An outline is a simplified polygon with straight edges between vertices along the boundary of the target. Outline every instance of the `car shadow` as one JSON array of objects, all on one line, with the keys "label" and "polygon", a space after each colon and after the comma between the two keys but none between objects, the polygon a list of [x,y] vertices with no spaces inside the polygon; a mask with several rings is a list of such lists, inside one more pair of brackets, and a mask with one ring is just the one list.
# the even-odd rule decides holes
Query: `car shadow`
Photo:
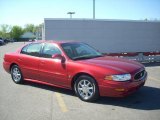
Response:
[{"label": "car shadow", "polygon": [[48,85],[36,83],[28,81],[23,81],[25,82],[21,85],[25,85],[38,88],[50,91],[55,92],[59,92],[60,93],[69,95],[74,96],[74,94],[75,96],[74,91],[67,89],[60,88]]},{"label": "car shadow", "polygon": [[142,88],[133,94],[129,96],[122,98],[117,98],[101,97],[100,100],[96,103],[99,104],[103,104],[108,105],[119,106],[128,108],[144,110],[155,110],[160,109],[160,89],[158,88],[156,88],[148,86],[143,86]]},{"label": "car shadow", "polygon": [[[143,86],[143,87],[133,94],[129,96],[123,98],[119,98],[103,97],[99,97],[101,98],[97,101],[93,103],[96,104],[110,105],[124,107],[133,109],[148,110],[155,110],[160,109],[160,88],[156,88],[148,86]],[[55,92],[59,92],[59,93],[68,95],[73,96],[75,96],[75,94],[72,90],[64,89],[59,88],[51,86],[39,84],[26,81],[24,84],[24,85],[28,85],[34,87],[51,91]]]}]

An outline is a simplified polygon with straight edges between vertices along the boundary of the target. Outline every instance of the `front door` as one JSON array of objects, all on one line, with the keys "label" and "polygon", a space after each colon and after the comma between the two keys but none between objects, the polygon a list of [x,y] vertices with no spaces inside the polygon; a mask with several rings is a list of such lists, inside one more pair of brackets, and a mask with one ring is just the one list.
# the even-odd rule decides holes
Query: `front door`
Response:
[{"label": "front door", "polygon": [[59,46],[57,46],[52,43],[46,43],[44,46],[41,54],[42,54],[40,59],[39,68],[39,73],[40,79],[41,81],[57,85],[68,87],[69,84],[68,83],[67,76],[66,63],[61,63],[63,62],[59,59],[54,59],[53,60],[52,55],[57,54],[61,54],[61,52],[59,48],[57,47]]}]

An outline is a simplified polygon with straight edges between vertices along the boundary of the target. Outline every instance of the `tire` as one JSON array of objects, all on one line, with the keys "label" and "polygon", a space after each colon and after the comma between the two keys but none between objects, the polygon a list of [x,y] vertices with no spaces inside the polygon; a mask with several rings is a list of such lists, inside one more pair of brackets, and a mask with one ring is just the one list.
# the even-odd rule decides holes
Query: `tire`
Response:
[{"label": "tire", "polygon": [[23,82],[23,78],[22,73],[19,67],[17,66],[19,65],[13,65],[11,68],[11,76],[13,81],[17,84],[21,84]]},{"label": "tire", "polygon": [[77,96],[82,100],[87,102],[91,102],[97,100],[99,97],[99,92],[97,84],[95,80],[91,77],[86,75],[83,75],[79,77],[78,78],[75,82],[74,85],[74,90]]}]

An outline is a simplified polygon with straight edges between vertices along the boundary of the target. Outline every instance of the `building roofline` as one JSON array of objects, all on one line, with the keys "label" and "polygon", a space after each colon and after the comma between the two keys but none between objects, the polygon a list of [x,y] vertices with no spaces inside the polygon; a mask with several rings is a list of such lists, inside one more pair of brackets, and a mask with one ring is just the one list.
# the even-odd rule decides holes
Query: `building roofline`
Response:
[{"label": "building roofline", "polygon": [[111,21],[115,22],[113,21],[118,22],[149,22],[160,23],[160,21],[156,21],[146,20],[147,21],[143,20],[136,20],[122,19],[96,19],[82,18],[71,18],[73,19],[67,18],[44,18],[44,22],[46,20],[62,20],[75,21],[106,21],[111,22]]}]

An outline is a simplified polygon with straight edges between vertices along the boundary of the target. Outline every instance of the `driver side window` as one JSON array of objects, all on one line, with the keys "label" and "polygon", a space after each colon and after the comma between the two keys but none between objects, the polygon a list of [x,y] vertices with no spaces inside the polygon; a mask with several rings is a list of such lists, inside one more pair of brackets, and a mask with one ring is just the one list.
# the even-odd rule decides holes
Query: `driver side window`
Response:
[{"label": "driver side window", "polygon": [[57,54],[61,54],[61,50],[60,52],[59,48],[57,48],[54,44],[48,43],[46,45],[45,43],[42,53],[42,57],[48,58],[52,58],[52,55]]}]

